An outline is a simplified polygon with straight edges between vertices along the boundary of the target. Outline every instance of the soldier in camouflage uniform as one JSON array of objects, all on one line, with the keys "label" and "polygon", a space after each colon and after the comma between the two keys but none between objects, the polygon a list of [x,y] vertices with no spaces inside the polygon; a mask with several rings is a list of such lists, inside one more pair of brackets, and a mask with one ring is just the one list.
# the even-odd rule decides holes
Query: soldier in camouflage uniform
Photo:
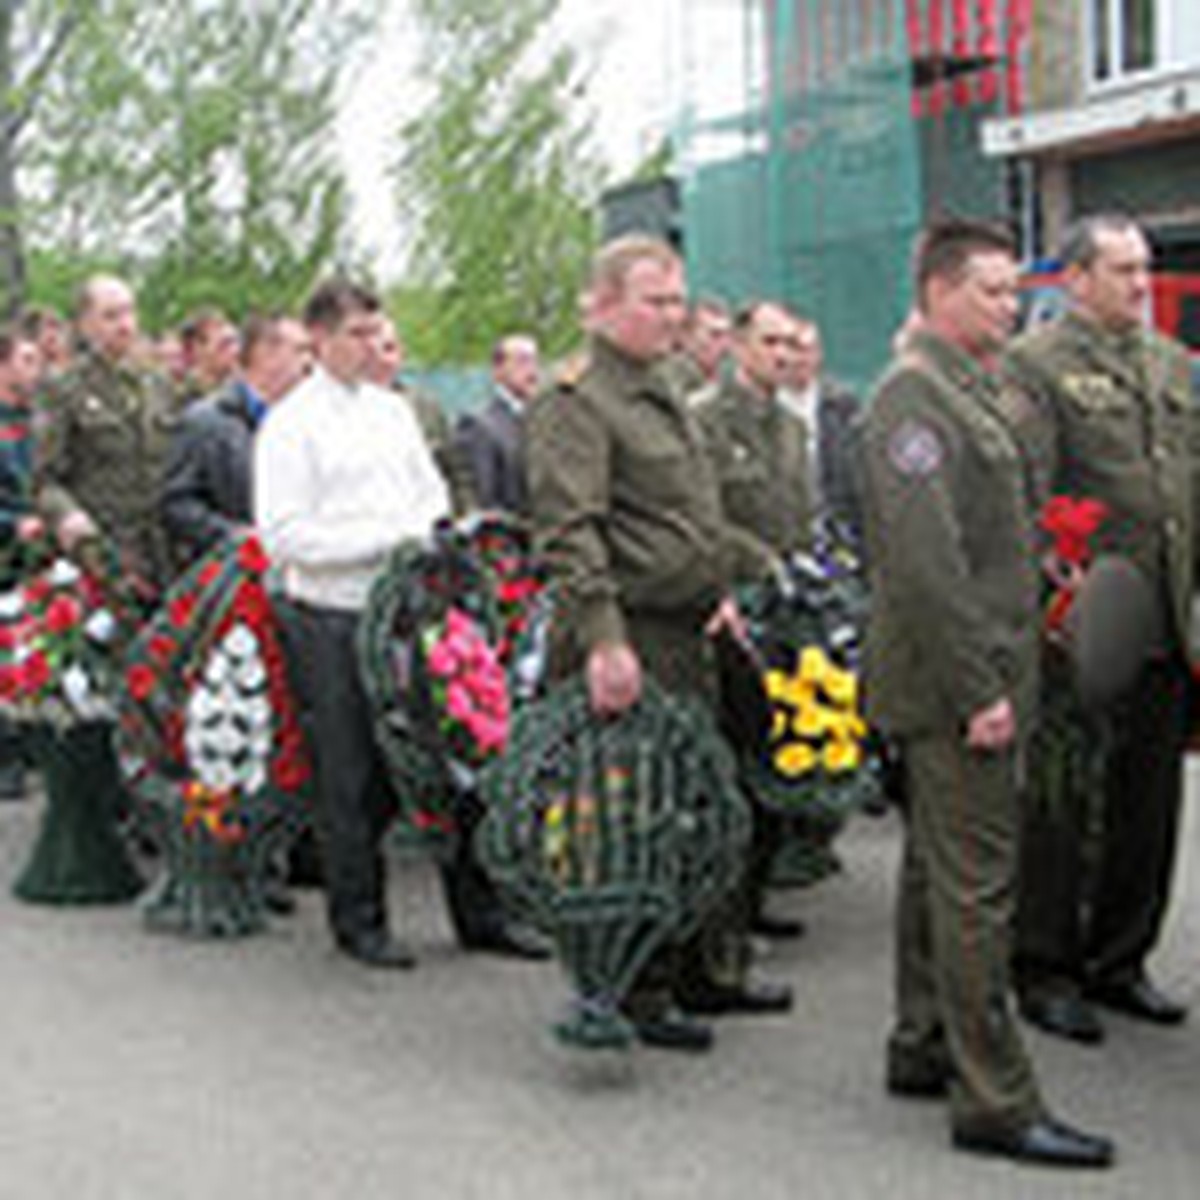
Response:
[{"label": "soldier in camouflage uniform", "polygon": [[897,922],[896,1021],[888,1046],[888,1089],[896,1095],[949,1096],[954,1144],[961,1149],[1065,1166],[1106,1166],[1113,1158],[1112,1144],[1065,1126],[1047,1116],[1008,1001],[1010,930],[1015,902],[1019,822],[1017,779],[1023,741],[1032,722],[1037,668],[1037,584],[1032,519],[1024,468],[1001,401],[994,365],[1017,310],[1014,246],[1005,232],[977,223],[953,222],[928,229],[916,255],[917,292],[926,319],[877,388],[868,413],[862,446],[868,560],[874,601],[867,634],[866,680],[868,711],[879,726],[902,744],[910,795]]},{"label": "soldier in camouflage uniform", "polygon": [[1144,964],[1157,941],[1168,903],[1181,803],[1190,682],[1187,658],[1195,550],[1192,473],[1195,420],[1187,356],[1181,347],[1145,327],[1151,253],[1142,231],[1126,217],[1095,216],[1084,220],[1068,233],[1062,255],[1072,308],[1062,319],[1023,338],[1011,351],[1010,371],[1023,399],[1021,432],[1032,453],[1042,500],[1054,493],[1097,499],[1109,510],[1095,538],[1097,553],[1121,556],[1135,564],[1150,587],[1159,612],[1157,643],[1147,647],[1145,667],[1111,714],[1113,741],[1106,756],[1094,892],[1085,896],[1085,845],[1095,798],[1076,793],[1053,805],[1031,788],[1018,924],[1017,977],[1024,1015],[1051,1033],[1086,1042],[1101,1041],[1104,1029],[1080,989],[1107,1006],[1157,1024],[1181,1023],[1187,1010],[1149,982]]},{"label": "soldier in camouflage uniform", "polygon": [[[714,654],[707,634],[737,621],[727,594],[733,581],[767,568],[771,556],[757,540],[734,530],[724,519],[719,490],[693,419],[658,370],[674,342],[683,313],[683,266],[669,247],[647,238],[625,238],[606,246],[594,264],[586,310],[592,343],[581,369],[535,401],[527,418],[527,462],[535,535],[559,591],[550,649],[554,675],[584,671],[593,709],[599,714],[619,713],[638,701],[644,671],[671,691],[714,699]],[[689,1050],[707,1049],[711,1031],[682,1017],[670,1004],[679,977],[664,953],[654,960],[629,997],[629,1012],[646,1044]]]},{"label": "soldier in camouflage uniform", "polygon": [[101,535],[118,550],[121,566],[143,601],[150,605],[170,580],[171,562],[159,508],[165,459],[176,422],[173,398],[166,378],[138,366],[132,356],[139,332],[134,296],[127,284],[113,277],[97,276],[86,283],[79,294],[78,323],[82,344],[70,369],[45,383],[36,415],[35,483],[38,507],[69,553]]}]

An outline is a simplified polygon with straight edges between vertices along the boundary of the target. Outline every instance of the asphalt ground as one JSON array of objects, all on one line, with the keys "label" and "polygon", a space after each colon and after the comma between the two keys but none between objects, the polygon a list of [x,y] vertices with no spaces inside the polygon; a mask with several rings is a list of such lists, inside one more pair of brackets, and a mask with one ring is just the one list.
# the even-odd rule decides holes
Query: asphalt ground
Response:
[{"label": "asphalt ground", "polygon": [[[899,840],[894,818],[859,820],[843,838],[844,873],[813,892],[780,894],[777,907],[809,921],[808,938],[771,951],[762,969],[795,985],[797,1009],[786,1018],[723,1018],[713,1054],[695,1058],[642,1049],[623,1055],[568,1052],[547,1032],[566,993],[556,967],[461,954],[452,944],[436,876],[427,866],[395,864],[391,892],[396,924],[420,952],[420,967],[406,974],[368,971],[331,952],[317,895],[302,893],[300,912],[253,939],[202,943],[144,931],[135,908],[53,909],[0,897],[0,1200],[545,1200],[733,1200],[1081,1197],[1192,1200],[1200,1193],[1200,821],[1190,803],[1174,909],[1154,970],[1163,986],[1198,1010],[1182,1029],[1161,1031],[1113,1016],[1103,1048],[1077,1047],[1028,1033],[1045,1092],[1059,1114],[1119,1139],[1119,1168],[1097,1176],[1035,1169],[951,1152],[941,1104],[887,1099],[881,1088],[882,1046],[889,1014],[891,900]],[[40,811],[36,800],[0,806],[0,873],[11,882],[29,850]]]}]

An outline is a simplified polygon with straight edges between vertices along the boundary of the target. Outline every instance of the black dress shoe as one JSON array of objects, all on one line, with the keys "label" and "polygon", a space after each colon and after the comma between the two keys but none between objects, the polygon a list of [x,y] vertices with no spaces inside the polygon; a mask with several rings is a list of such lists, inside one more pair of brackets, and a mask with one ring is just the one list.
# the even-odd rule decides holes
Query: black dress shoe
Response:
[{"label": "black dress shoe", "polygon": [[974,1153],[1004,1157],[1023,1163],[1061,1167],[1106,1168],[1115,1162],[1116,1154],[1115,1147],[1111,1139],[1086,1133],[1049,1117],[1042,1117],[1016,1128],[976,1129],[955,1129],[952,1134],[953,1146]]},{"label": "black dress shoe", "polygon": [[710,984],[687,990],[680,997],[681,1006],[689,1013],[704,1015],[719,1015],[734,1014],[765,1015],[789,1012],[793,1006],[792,989],[786,985],[771,983],[758,983],[738,987]]},{"label": "black dress shoe", "polygon": [[1104,1041],[1105,1029],[1093,1008],[1081,996],[1061,993],[1027,993],[1020,996],[1018,1006],[1021,1014],[1026,1021],[1049,1034],[1085,1044],[1095,1045]]},{"label": "black dress shoe", "polygon": [[464,949],[474,952],[489,953],[532,961],[543,961],[551,957],[552,949],[546,940],[534,930],[526,926],[515,924],[482,934],[459,938]]},{"label": "black dress shoe", "polygon": [[264,906],[268,912],[276,916],[289,916],[295,914],[297,907],[297,902],[282,880],[269,880],[263,890],[262,898]]},{"label": "black dress shoe", "polygon": [[668,1009],[656,1017],[635,1021],[634,1026],[637,1039],[647,1046],[660,1049],[694,1053],[701,1053],[710,1050],[715,1040],[711,1028],[674,1009]]},{"label": "black dress shoe", "polygon": [[795,940],[803,937],[808,929],[802,920],[760,914],[751,924],[751,933],[774,940]]},{"label": "black dress shoe", "polygon": [[885,1074],[885,1089],[890,1096],[905,1099],[937,1100],[945,1098],[949,1093],[950,1070],[942,1055],[935,1057],[911,1053],[899,1054],[889,1051]]},{"label": "black dress shoe", "polygon": [[416,958],[408,947],[384,932],[337,939],[339,949],[347,956],[364,965],[385,969],[407,969],[416,966]]},{"label": "black dress shoe", "polygon": [[1144,977],[1128,981],[1091,984],[1087,991],[1088,996],[1098,1004],[1138,1019],[1166,1026],[1181,1024],[1186,1019],[1188,1010],[1185,1006],[1169,998],[1147,979]]}]

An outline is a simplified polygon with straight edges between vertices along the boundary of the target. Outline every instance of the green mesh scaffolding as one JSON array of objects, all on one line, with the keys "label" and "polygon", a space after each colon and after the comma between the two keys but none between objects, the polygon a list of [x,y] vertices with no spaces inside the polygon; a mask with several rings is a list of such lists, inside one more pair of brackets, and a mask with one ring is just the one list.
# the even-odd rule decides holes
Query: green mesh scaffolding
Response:
[{"label": "green mesh scaffolding", "polygon": [[728,0],[725,4],[682,4],[685,104],[676,139],[682,184],[682,226],[692,288],[736,303],[751,297],[777,298],[820,321],[830,371],[860,388],[869,384],[888,360],[891,338],[911,304],[908,264],[913,237],[926,217],[937,210],[997,217],[1006,211],[1003,168],[981,156],[978,133],[982,119],[1009,103],[1005,58],[1013,44],[1006,24],[1021,6],[993,0]]}]

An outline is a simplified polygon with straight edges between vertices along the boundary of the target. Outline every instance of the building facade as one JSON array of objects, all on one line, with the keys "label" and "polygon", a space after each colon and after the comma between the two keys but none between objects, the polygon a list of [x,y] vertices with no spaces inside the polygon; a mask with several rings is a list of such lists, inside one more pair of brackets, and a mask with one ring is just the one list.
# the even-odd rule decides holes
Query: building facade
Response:
[{"label": "building facade", "polygon": [[1028,254],[1039,257],[1052,251],[1065,224],[1075,216],[1116,209],[1141,219],[1155,238],[1160,269],[1200,273],[1200,4],[1195,0],[1044,0],[1037,7],[1030,40],[1027,98],[1022,110],[985,121],[981,143],[989,158],[1018,164],[1023,184],[1019,203]]}]

